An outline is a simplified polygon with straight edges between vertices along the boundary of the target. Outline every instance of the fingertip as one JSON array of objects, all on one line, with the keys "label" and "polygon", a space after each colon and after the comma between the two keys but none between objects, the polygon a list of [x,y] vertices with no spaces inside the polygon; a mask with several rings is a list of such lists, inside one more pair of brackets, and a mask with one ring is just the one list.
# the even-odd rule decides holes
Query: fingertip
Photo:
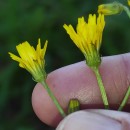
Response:
[{"label": "fingertip", "polygon": [[89,129],[94,130],[121,130],[121,126],[120,122],[117,121],[113,119],[106,116],[103,116],[99,114],[92,113],[92,112],[83,111],[80,111],[73,113],[65,118],[63,121],[61,121],[56,130],[85,130]]}]

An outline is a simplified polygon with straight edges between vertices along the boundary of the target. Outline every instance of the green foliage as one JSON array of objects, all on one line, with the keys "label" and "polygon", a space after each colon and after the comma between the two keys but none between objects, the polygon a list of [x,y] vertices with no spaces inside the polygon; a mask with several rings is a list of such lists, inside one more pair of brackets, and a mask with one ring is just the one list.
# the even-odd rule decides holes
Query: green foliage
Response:
[{"label": "green foliage", "polygon": [[[8,51],[16,52],[15,46],[21,42],[26,40],[36,46],[38,38],[41,38],[41,42],[44,43],[47,38],[49,40],[49,44],[46,55],[46,69],[48,73],[60,67],[80,61],[85,59],[81,53],[72,42],[62,27],[64,23],[68,24],[77,25],[77,18],[81,16],[87,17],[89,13],[96,13],[98,5],[108,1],[99,0],[95,1],[87,0],[32,0],[1,0],[0,3],[0,45],[1,43],[0,51],[0,70],[1,74],[0,77],[0,130],[40,130],[45,129],[49,130],[50,128],[40,122],[33,112],[31,104],[31,94],[35,83],[31,80],[31,76],[25,71],[18,67],[18,64],[14,62],[9,58]],[[129,28],[130,24],[130,20],[124,12],[119,15],[106,17],[106,25],[103,36],[103,45],[101,49],[101,53],[104,57],[104,55],[111,55],[129,52],[130,48],[130,30]]]}]

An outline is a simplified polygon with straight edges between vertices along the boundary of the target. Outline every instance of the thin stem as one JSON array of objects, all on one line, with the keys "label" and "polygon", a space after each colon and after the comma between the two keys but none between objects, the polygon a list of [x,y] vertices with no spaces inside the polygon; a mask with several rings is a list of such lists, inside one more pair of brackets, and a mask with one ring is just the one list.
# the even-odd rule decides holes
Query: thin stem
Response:
[{"label": "thin stem", "polygon": [[124,98],[123,99],[121,104],[119,108],[118,107],[118,111],[121,111],[123,109],[127,102],[130,95],[130,86],[129,86]]},{"label": "thin stem", "polygon": [[109,109],[109,105],[106,93],[105,88],[103,84],[101,76],[99,72],[99,69],[96,67],[92,68],[92,69],[94,72],[96,76],[99,87],[101,94],[102,98],[105,108],[105,109]]},{"label": "thin stem", "polygon": [[129,8],[123,5],[123,8],[124,10],[127,14],[130,19],[130,12]]},{"label": "thin stem", "polygon": [[66,115],[64,111],[58,101],[54,95],[51,91],[46,82],[47,81],[41,81],[41,83],[47,91],[49,95],[53,101],[60,113],[64,118]]}]

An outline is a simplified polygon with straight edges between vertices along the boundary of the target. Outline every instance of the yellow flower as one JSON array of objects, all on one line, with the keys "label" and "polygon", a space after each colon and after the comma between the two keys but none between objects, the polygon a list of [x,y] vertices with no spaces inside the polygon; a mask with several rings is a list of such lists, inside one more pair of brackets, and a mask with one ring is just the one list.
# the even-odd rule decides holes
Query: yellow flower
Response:
[{"label": "yellow flower", "polygon": [[96,20],[96,15],[94,14],[95,15],[90,14],[88,19],[88,23],[85,22],[84,17],[78,18],[78,22],[76,30],[78,31],[76,33],[72,26],[73,25],[68,25],[64,24],[63,26],[67,32],[70,36],[70,37],[76,45],[82,52],[84,55],[86,59],[86,63],[91,67],[99,66],[101,62],[100,53],[99,55],[99,50],[101,45],[102,37],[103,30],[105,25],[104,16],[104,15],[99,14],[99,15]]},{"label": "yellow flower", "polygon": [[123,9],[123,5],[118,2],[115,2],[107,4],[102,4],[98,6],[98,13],[100,13],[106,15],[112,15],[117,14],[122,12],[124,8]]},{"label": "yellow flower", "polygon": [[20,56],[20,57],[17,56],[9,52],[10,57],[14,60],[18,62],[19,62],[19,66],[25,69],[32,74],[33,77],[35,81],[39,82],[44,79],[46,78],[45,66],[45,62],[44,58],[47,46],[48,41],[46,41],[43,50],[41,47],[41,43],[39,38],[38,41],[38,42],[36,50],[35,50],[33,46],[32,46],[26,41],[16,46],[16,48]]}]

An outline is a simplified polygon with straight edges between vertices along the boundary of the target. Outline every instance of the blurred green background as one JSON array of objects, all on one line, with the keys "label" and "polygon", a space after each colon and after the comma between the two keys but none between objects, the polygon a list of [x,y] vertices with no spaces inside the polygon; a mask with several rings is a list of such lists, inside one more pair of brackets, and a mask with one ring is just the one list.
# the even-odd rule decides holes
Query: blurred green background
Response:
[{"label": "blurred green background", "polygon": [[[32,44],[32,45],[36,46],[38,37],[39,39],[40,37],[43,44],[47,38],[50,42],[47,49],[46,58],[46,69],[48,73],[56,69],[79,61],[84,60],[84,58],[81,53],[73,43],[62,27],[64,23],[70,24],[76,26],[78,17],[83,16],[87,19],[88,13],[96,13],[98,5],[102,3],[112,2],[112,0],[0,0],[0,58],[0,122],[0,130],[51,130],[55,129],[44,124],[38,119],[33,111],[31,103],[31,94],[33,90],[35,84],[32,80],[30,75],[24,70],[18,67],[18,64],[12,61],[8,54],[8,50],[16,54],[15,46],[20,43],[26,40]],[[129,52],[130,48],[130,20],[123,11],[121,14],[113,16],[106,17],[106,25],[103,36],[103,44],[101,48],[101,52],[102,56],[112,55]],[[117,0],[125,4],[128,2],[125,0]]]}]

